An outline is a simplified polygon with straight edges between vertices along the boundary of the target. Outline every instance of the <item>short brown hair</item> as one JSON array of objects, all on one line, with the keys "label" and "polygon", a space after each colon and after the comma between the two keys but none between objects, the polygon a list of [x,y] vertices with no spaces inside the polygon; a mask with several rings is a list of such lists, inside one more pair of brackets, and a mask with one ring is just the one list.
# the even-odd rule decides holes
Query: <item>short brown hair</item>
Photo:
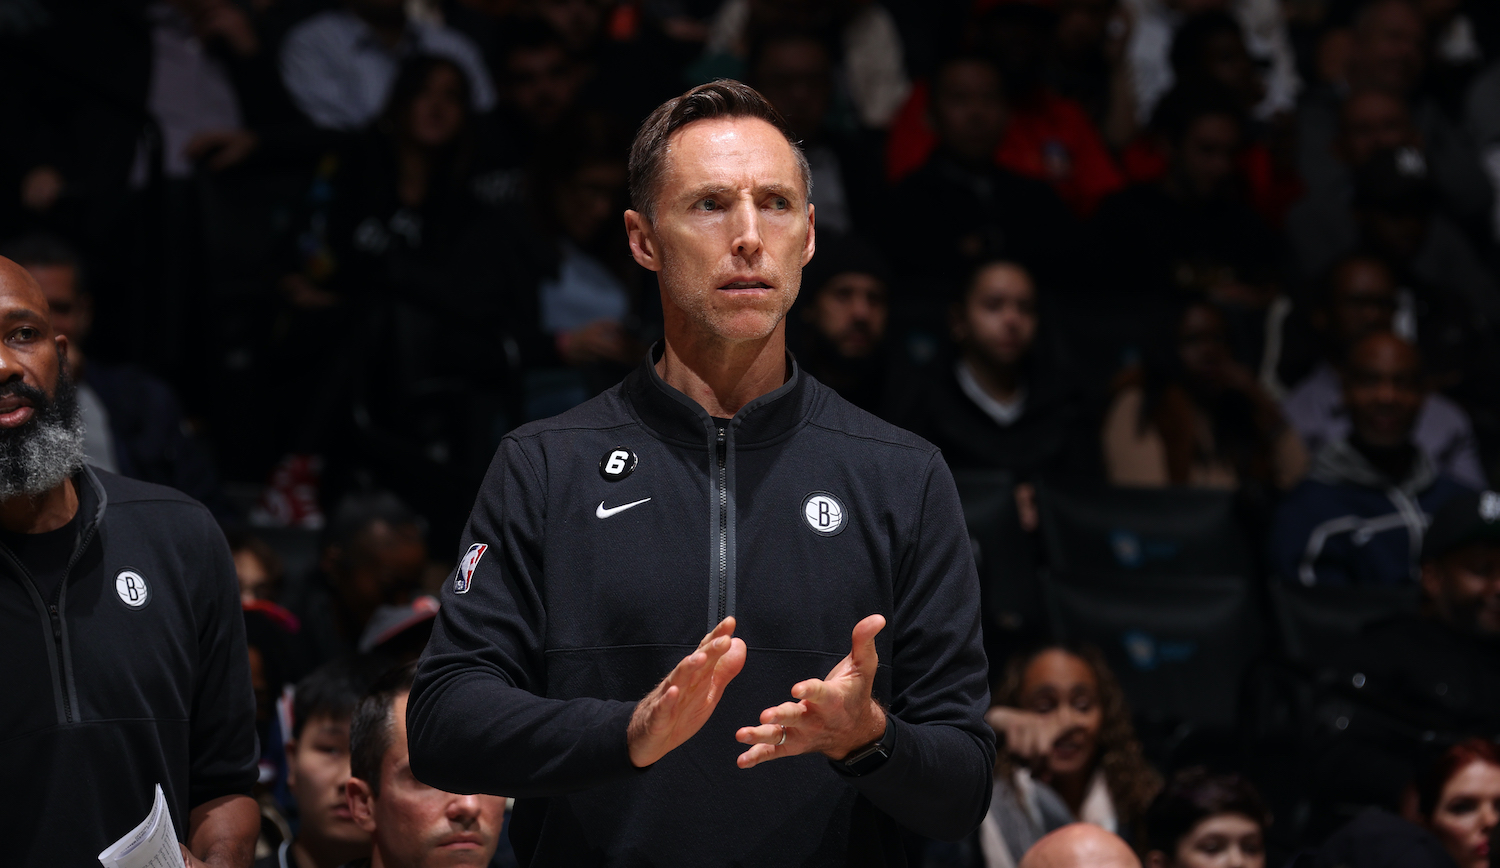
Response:
[{"label": "short brown hair", "polygon": [[772,125],[783,135],[791,147],[802,178],[805,193],[810,197],[812,186],[811,170],[806,157],[781,114],[756,90],[738,81],[721,79],[694,88],[658,106],[643,123],[632,144],[629,160],[629,190],[633,206],[650,221],[654,221],[657,196],[670,138],[678,131],[696,121],[726,118],[758,118]]}]

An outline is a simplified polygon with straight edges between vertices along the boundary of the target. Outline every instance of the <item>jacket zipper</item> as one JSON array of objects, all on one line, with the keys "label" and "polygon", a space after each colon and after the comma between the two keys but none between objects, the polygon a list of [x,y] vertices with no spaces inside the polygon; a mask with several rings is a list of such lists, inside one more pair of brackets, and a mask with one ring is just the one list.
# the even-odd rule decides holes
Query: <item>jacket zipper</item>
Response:
[{"label": "jacket zipper", "polygon": [[727,616],[728,570],[728,523],[727,454],[726,427],[718,426],[716,447],[718,478],[717,484],[719,533],[718,538],[718,616],[715,623],[722,622]]},{"label": "jacket zipper", "polygon": [[[72,711],[69,693],[67,689],[67,670],[64,653],[61,617],[57,603],[49,603],[48,608],[50,616],[53,637],[58,657],[59,674],[62,682],[57,686],[61,693],[64,710],[65,723],[72,723]],[[66,573],[63,579],[66,583]]]}]

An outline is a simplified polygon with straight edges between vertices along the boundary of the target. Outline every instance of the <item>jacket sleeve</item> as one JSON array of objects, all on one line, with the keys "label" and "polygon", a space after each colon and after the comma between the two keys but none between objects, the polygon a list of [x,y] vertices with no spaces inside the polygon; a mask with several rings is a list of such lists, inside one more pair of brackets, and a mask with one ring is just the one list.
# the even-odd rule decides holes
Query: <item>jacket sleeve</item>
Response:
[{"label": "jacket sleeve", "polygon": [[913,540],[907,548],[895,591],[893,676],[889,723],[895,730],[891,756],[879,769],[849,781],[873,804],[915,832],[934,838],[956,840],[972,832],[984,818],[992,795],[992,772],[996,756],[994,733],[982,718],[989,705],[986,659],[982,645],[978,578],[958,496],[947,466],[935,451],[927,467],[926,488]]},{"label": "jacket sleeve", "polygon": [[255,727],[255,704],[238,582],[227,542],[207,511],[195,506],[198,520],[188,525],[196,529],[192,564],[198,574],[191,577],[197,633],[198,661],[191,707],[189,777],[189,804],[194,807],[223,796],[248,794],[258,778],[259,747]]},{"label": "jacket sleeve", "polygon": [[634,703],[585,698],[564,700],[546,698],[544,643],[547,626],[542,555],[546,497],[541,478],[518,438],[504,438],[480,491],[462,541],[464,557],[444,592],[434,631],[418,667],[407,713],[410,764],[418,779],[443,791],[525,797],[558,796],[642,772],[630,764],[626,734]]}]

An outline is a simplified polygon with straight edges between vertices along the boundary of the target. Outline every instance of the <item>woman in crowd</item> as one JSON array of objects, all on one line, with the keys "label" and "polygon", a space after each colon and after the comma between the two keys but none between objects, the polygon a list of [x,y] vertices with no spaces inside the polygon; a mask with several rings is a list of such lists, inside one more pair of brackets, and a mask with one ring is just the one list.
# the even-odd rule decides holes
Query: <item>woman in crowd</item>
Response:
[{"label": "woman in crowd", "polygon": [[1145,816],[1144,865],[1148,868],[1266,868],[1265,835],[1271,819],[1254,787],[1239,775],[1214,775],[1201,768],[1189,768],[1178,773],[1151,805]]},{"label": "woman in crowd", "polygon": [[1500,822],[1500,752],[1493,743],[1473,737],[1446,750],[1414,784],[1414,805],[1407,810],[1409,817],[1434,835],[1459,868],[1489,868],[1495,832]]},{"label": "woman in crowd", "polygon": [[1027,850],[1046,833],[1074,821],[1092,822],[1128,838],[1162,784],[1159,776],[1149,765],[1135,736],[1123,692],[1097,650],[1054,646],[1010,659],[987,718],[1001,739],[991,808],[977,834],[986,867],[1016,865]]},{"label": "woman in crowd", "polygon": [[1156,341],[1141,367],[1124,375],[1104,424],[1103,447],[1108,478],[1115,485],[1151,487],[1176,486],[1234,489],[1248,484],[1271,485],[1283,491],[1292,488],[1305,473],[1308,459],[1300,438],[1284,419],[1276,401],[1231,354],[1225,318],[1215,306],[1200,300],[1187,304],[1173,321],[1176,329],[1169,340]]}]

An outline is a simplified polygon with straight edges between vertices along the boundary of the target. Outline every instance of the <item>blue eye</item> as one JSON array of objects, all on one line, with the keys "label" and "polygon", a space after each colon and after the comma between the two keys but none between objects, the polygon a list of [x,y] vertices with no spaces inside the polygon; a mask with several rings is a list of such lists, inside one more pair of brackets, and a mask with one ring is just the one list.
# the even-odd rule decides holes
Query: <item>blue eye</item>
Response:
[{"label": "blue eye", "polygon": [[773,200],[773,206],[779,210],[784,210],[789,208],[789,203],[784,197],[778,197]]},{"label": "blue eye", "polygon": [[717,209],[717,202],[712,199],[704,199],[699,202],[698,205],[701,210],[712,211]]}]

